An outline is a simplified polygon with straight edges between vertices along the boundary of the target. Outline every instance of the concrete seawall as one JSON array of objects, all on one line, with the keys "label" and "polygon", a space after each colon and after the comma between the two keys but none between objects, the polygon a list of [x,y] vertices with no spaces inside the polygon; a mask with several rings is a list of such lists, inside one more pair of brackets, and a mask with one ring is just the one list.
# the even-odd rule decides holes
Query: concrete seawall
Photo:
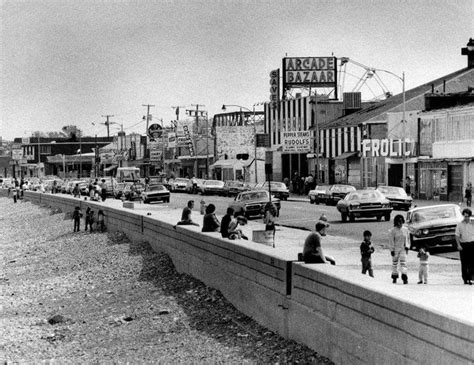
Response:
[{"label": "concrete seawall", "polygon": [[[305,344],[338,363],[402,364],[427,363],[469,364],[474,362],[474,289],[461,285],[451,288],[450,294],[443,290],[439,307],[424,306],[417,296],[420,290],[434,290],[427,286],[409,288],[405,286],[388,286],[386,282],[359,275],[355,278],[354,271],[342,266],[320,265],[307,265],[295,261],[294,251],[281,250],[247,241],[233,241],[221,239],[217,233],[201,233],[199,227],[183,226],[173,227],[174,218],[168,219],[155,213],[151,216],[140,214],[136,211],[73,198],[69,196],[25,192],[24,199],[33,203],[60,209],[64,212],[72,212],[75,206],[80,206],[83,211],[90,205],[95,211],[99,209],[105,210],[107,229],[123,231],[130,239],[148,241],[154,250],[168,253],[178,271],[189,274],[218,290],[242,312],[285,337]],[[460,306],[466,317],[451,314],[449,306]],[[6,190],[0,188],[0,195],[6,196]]]}]

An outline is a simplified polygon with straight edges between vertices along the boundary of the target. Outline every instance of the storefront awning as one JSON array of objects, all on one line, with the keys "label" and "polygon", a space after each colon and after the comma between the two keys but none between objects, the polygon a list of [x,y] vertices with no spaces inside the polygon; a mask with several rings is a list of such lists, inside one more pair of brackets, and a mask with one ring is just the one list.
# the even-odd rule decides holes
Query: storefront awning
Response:
[{"label": "storefront awning", "polygon": [[232,168],[236,167],[239,168],[245,167],[252,163],[252,161],[244,161],[236,159],[226,159],[222,160],[217,161],[213,164],[208,167],[213,168]]},{"label": "storefront awning", "polygon": [[104,167],[104,172],[109,172],[113,170],[119,166],[117,165],[112,165],[110,166],[109,166],[105,168]]},{"label": "storefront awning", "polygon": [[354,151],[350,152],[345,152],[340,155],[335,157],[335,159],[346,159],[358,154],[358,151]]}]

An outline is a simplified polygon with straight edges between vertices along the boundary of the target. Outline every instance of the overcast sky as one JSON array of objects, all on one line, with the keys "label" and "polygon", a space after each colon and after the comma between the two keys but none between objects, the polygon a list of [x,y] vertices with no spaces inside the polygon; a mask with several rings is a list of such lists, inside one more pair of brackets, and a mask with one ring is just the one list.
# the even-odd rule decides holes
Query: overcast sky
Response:
[{"label": "overcast sky", "polygon": [[[284,56],[325,56],[348,57],[367,66],[388,70],[398,75],[405,71],[407,89],[465,67],[468,61],[460,53],[474,33],[473,0],[440,1],[436,0],[405,1],[359,0],[258,1],[228,0],[187,1],[181,0],[153,1],[124,0],[32,1],[1,1],[0,47],[1,77],[0,91],[1,135],[4,140],[28,136],[34,130],[59,131],[63,125],[74,124],[89,134],[107,135],[105,126],[92,126],[92,122],[104,122],[103,114],[115,115],[111,120],[123,124],[125,131],[146,132],[141,118],[147,111],[141,104],[155,104],[151,111],[155,121],[162,117],[166,124],[175,117],[172,107],[178,105],[191,108],[191,104],[204,104],[210,115],[220,112],[222,104],[238,104],[251,109],[254,104],[269,99],[269,71],[280,67]],[[382,79],[393,93],[401,93],[401,82],[388,74]],[[343,91],[350,91],[350,74],[362,76],[364,69],[351,66]],[[363,97],[369,99],[374,95],[368,94]]]}]

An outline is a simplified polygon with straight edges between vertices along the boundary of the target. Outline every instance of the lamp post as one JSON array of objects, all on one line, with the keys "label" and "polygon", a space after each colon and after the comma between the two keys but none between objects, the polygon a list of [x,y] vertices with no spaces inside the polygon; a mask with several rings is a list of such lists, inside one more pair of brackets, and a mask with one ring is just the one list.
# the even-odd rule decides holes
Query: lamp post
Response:
[{"label": "lamp post", "polygon": [[253,119],[254,133],[255,137],[254,138],[254,153],[255,173],[255,183],[258,183],[257,164],[257,146],[256,125],[255,104],[253,106],[253,111],[248,108],[239,105],[225,104],[222,106],[222,110],[225,111],[227,106],[228,107],[235,107],[246,110],[253,113]]},{"label": "lamp post", "polygon": [[[373,69],[374,72],[379,71],[384,72],[390,74],[395,77],[402,82],[402,125],[402,129],[403,145],[406,146],[405,142],[406,136],[406,126],[407,122],[405,118],[406,118],[406,106],[405,83],[405,72],[402,72],[402,77],[390,71],[381,69]],[[402,155],[402,185],[403,189],[406,180],[407,172],[405,158],[406,158],[404,149],[401,151]]]},{"label": "lamp post", "polygon": [[312,96],[309,102],[312,106],[313,110],[313,119],[312,121],[314,124],[310,129],[314,128],[315,130],[316,138],[315,136],[316,141],[315,145],[316,159],[316,172],[315,170],[316,178],[316,185],[320,184],[319,183],[320,168],[319,163],[320,146],[319,127],[319,121],[317,115],[317,93],[315,93],[314,98]]}]

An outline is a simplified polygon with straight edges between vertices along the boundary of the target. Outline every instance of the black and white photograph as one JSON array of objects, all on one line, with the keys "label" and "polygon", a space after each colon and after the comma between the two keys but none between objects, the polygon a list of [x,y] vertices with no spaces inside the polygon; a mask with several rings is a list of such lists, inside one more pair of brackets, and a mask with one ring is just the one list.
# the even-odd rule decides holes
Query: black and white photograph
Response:
[{"label": "black and white photograph", "polygon": [[472,199],[474,176],[474,2],[465,0],[0,0],[0,364],[187,364],[192,363],[273,364],[474,364],[474,221]]}]

